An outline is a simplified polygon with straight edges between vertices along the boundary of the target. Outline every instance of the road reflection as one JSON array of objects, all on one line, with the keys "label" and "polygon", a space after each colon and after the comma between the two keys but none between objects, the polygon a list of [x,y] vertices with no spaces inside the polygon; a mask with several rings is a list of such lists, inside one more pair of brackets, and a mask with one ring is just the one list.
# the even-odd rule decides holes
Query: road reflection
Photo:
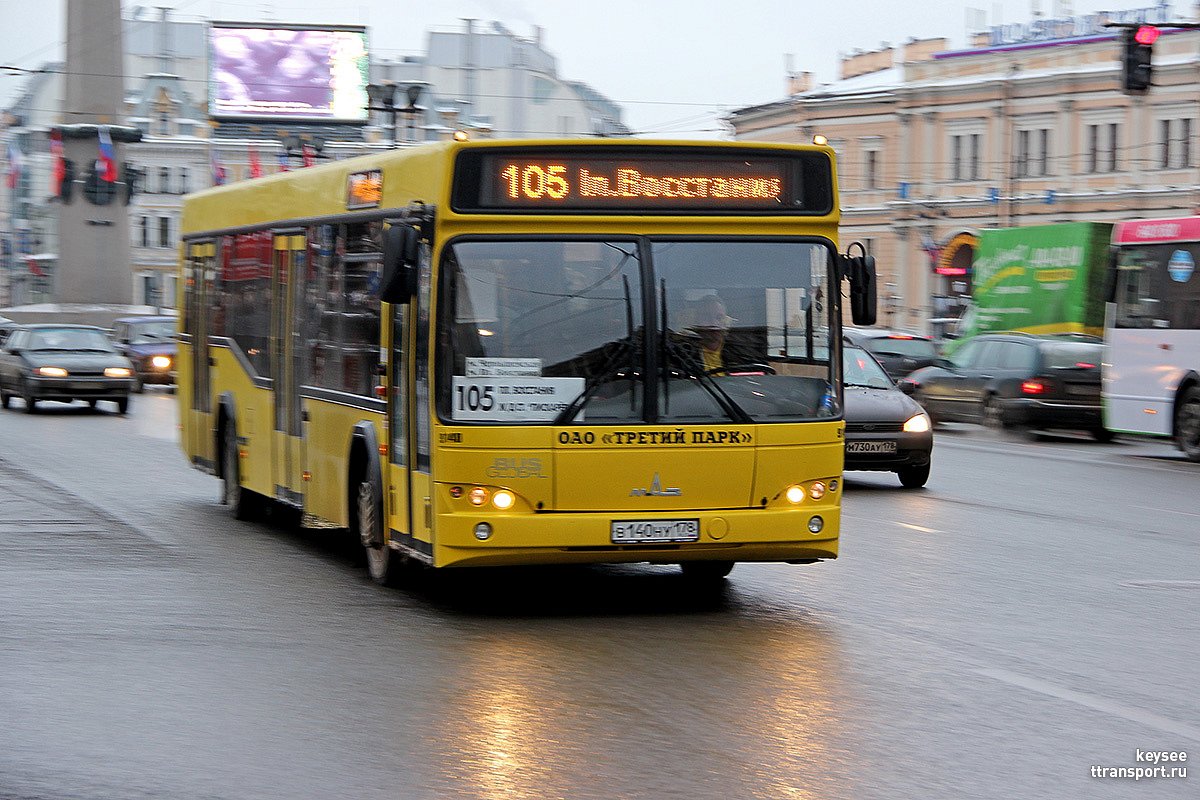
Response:
[{"label": "road reflection", "polygon": [[854,770],[839,754],[847,752],[840,710],[850,703],[837,634],[812,616],[791,608],[764,608],[732,584],[716,592],[690,591],[677,575],[640,568],[505,572],[480,577],[451,602],[444,587],[435,594],[455,623],[468,623],[473,635],[463,636],[453,684],[444,685],[439,704],[444,722],[430,746],[451,795],[489,798],[726,796],[732,798],[814,798],[853,795]]}]

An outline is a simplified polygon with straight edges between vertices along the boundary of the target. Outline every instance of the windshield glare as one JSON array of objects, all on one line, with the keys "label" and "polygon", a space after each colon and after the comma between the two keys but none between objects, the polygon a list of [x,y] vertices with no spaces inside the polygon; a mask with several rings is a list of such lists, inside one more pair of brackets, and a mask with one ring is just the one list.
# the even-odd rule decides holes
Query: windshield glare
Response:
[{"label": "windshield glare", "polygon": [[28,349],[33,350],[53,349],[58,350],[95,350],[112,351],[113,347],[107,338],[101,331],[83,328],[65,328],[61,329],[45,329],[32,331],[29,340]]},{"label": "windshield glare", "polygon": [[131,326],[130,334],[131,344],[155,343],[172,340],[174,336],[174,323],[170,321],[160,321],[156,322],[138,323]]},{"label": "windshield glare", "polygon": [[[448,420],[495,423],[632,423],[656,416],[660,422],[787,421],[836,415],[829,354],[828,249],[819,243],[791,242],[616,240],[603,241],[459,241],[446,252],[439,334],[439,411]],[[647,368],[656,363],[657,397],[646,399]],[[658,324],[646,331],[645,308],[652,308]],[[644,297],[643,280],[654,282],[654,296]],[[647,275],[646,252],[653,258],[653,276]]]},{"label": "windshield glare", "polygon": [[856,386],[881,389],[890,388],[893,384],[886,374],[875,360],[863,350],[855,347],[845,346],[843,350],[843,380],[846,386]]}]

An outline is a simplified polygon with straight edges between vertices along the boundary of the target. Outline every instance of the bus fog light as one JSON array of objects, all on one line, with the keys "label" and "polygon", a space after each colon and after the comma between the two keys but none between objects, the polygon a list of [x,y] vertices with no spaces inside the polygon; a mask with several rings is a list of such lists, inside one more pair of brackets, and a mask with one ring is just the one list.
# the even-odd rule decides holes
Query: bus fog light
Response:
[{"label": "bus fog light", "polygon": [[812,484],[809,491],[810,496],[815,500],[819,500],[826,494],[826,486],[822,481],[817,481]]},{"label": "bus fog light", "polygon": [[823,518],[820,515],[811,517],[808,523],[808,528],[811,533],[815,534],[819,533],[823,530],[824,524]]},{"label": "bus fog light", "polygon": [[805,493],[803,487],[796,485],[791,485],[785,491],[785,496],[789,503],[795,504],[799,504],[805,499]]},{"label": "bus fog light", "polygon": [[506,510],[512,508],[515,502],[515,496],[512,492],[505,490],[497,490],[492,497],[492,502],[495,507],[500,510]]},{"label": "bus fog light", "polygon": [[469,501],[476,506],[481,506],[488,500],[488,493],[486,489],[477,486],[472,488],[468,494]]},{"label": "bus fog light", "polygon": [[489,523],[481,522],[474,527],[474,534],[477,539],[481,541],[486,541],[492,536],[492,527]]}]

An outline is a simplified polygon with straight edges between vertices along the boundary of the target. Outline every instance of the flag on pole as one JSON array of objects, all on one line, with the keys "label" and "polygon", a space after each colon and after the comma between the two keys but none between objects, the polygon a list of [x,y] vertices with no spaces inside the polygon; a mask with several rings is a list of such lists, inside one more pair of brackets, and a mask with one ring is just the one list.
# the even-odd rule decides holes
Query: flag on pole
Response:
[{"label": "flag on pole", "polygon": [[249,156],[249,172],[251,179],[260,178],[262,174],[261,164],[255,146],[252,144],[248,146]]},{"label": "flag on pole", "polygon": [[50,150],[53,160],[51,183],[51,188],[53,196],[61,196],[66,169],[64,157],[64,151],[61,131],[56,129],[50,133]]},{"label": "flag on pole", "polygon": [[116,182],[118,177],[113,146],[107,125],[100,125],[99,130],[99,158],[96,163],[96,172],[103,181],[111,183]]},{"label": "flag on pole", "polygon": [[14,189],[18,186],[23,164],[23,157],[21,152],[15,141],[10,140],[7,151],[7,188]]},{"label": "flag on pole", "polygon": [[224,184],[226,180],[226,173],[225,169],[221,163],[215,150],[210,150],[210,162],[213,186],[219,186]]},{"label": "flag on pole", "polygon": [[308,143],[302,145],[303,167],[310,167],[314,165],[314,157],[315,153]]},{"label": "flag on pole", "polygon": [[289,156],[286,150],[281,150],[278,154],[279,172],[288,172],[290,169]]}]

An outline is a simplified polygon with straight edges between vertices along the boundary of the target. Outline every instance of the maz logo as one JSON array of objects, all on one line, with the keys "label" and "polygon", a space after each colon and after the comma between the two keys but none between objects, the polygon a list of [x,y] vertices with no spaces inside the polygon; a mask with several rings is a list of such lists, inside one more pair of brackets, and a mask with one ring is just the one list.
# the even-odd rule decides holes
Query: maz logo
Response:
[{"label": "maz logo", "polygon": [[677,487],[673,487],[663,488],[660,479],[659,473],[655,473],[650,488],[646,489],[640,488],[635,488],[630,491],[630,496],[641,497],[649,496],[674,497],[682,496],[682,490]]}]

